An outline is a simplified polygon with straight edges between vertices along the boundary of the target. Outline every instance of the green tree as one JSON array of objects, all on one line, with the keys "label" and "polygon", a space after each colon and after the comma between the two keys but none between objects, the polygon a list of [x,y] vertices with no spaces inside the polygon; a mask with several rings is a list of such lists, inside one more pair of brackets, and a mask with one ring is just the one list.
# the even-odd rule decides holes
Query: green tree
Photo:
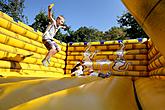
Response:
[{"label": "green tree", "polygon": [[102,39],[110,41],[108,40],[117,40],[122,39],[120,40],[125,39],[127,39],[125,37],[126,33],[125,31],[124,33],[125,29],[121,27],[113,27],[107,31],[104,32],[104,38]]},{"label": "green tree", "polygon": [[28,24],[28,20],[27,15],[26,17],[23,13],[23,9],[25,8],[24,5],[24,1],[26,0],[0,0],[0,10],[5,13],[12,17],[15,21],[20,21],[25,23]]},{"label": "green tree", "polygon": [[49,20],[47,16],[45,11],[41,10],[43,11],[38,12],[40,13],[35,16],[35,20],[33,24],[32,22],[31,28],[32,27],[36,30],[38,30],[44,33],[49,23]]},{"label": "green tree", "polygon": [[67,43],[69,42],[68,39],[69,35],[68,37],[68,34],[64,34],[59,30],[54,37],[54,38],[59,40],[60,41]]},{"label": "green tree", "polygon": [[129,12],[125,12],[120,18],[119,16],[117,20],[121,27],[125,28],[126,30],[125,29],[126,35],[126,37],[133,38],[133,39],[141,37],[142,38],[148,38],[148,37],[141,27],[134,18]]},{"label": "green tree", "polygon": [[76,42],[86,42],[97,41],[101,40],[102,35],[103,37],[103,32],[102,32],[97,29],[90,27],[90,28],[83,26],[85,27],[81,27],[77,30],[75,32],[73,36],[75,38],[73,40]]},{"label": "green tree", "polygon": [[76,39],[78,39],[76,35],[75,37],[75,31],[71,30],[71,27],[68,31],[67,29],[67,34],[63,35],[66,37],[63,37],[63,41],[67,43],[72,42],[78,42],[78,40]]}]

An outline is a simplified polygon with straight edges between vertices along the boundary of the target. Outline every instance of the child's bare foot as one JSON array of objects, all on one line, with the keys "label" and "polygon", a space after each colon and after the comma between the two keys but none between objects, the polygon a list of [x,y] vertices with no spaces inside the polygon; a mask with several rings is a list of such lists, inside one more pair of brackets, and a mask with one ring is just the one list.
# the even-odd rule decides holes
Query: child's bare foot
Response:
[{"label": "child's bare foot", "polygon": [[49,65],[45,62],[48,60],[42,60],[43,67],[44,66],[48,67],[47,66]]}]

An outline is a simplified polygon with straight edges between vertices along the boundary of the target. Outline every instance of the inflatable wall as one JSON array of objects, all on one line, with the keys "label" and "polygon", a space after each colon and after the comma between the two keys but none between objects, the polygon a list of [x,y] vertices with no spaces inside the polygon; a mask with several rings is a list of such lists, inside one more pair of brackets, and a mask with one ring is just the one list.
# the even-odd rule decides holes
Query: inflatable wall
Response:
[{"label": "inflatable wall", "polygon": [[42,33],[38,31],[36,31],[32,28],[26,25],[21,22],[16,22],[9,16],[4,13],[0,12],[0,72],[2,76],[28,76],[42,77],[42,76],[46,77],[51,76],[51,77],[56,76],[63,76],[64,72],[65,64],[66,53],[65,55],[66,47],[66,43],[60,43],[60,42],[56,40],[57,44],[61,46],[62,50],[62,51],[57,54],[51,59],[51,63],[49,67],[44,67],[41,62],[47,52],[47,50],[42,43]]},{"label": "inflatable wall", "polygon": [[[163,46],[157,45],[155,44],[156,40],[153,39],[136,39],[99,42],[85,42],[73,43],[71,42],[67,44],[62,42],[62,43],[55,39],[55,41],[62,47],[62,51],[53,56],[49,67],[44,67],[41,62],[47,52],[47,51],[42,42],[42,33],[20,22],[16,22],[10,17],[4,13],[0,12],[0,110],[68,110],[141,110],[163,110],[165,107],[164,103],[165,101],[165,84],[164,79],[165,61],[162,50],[163,50]],[[67,77],[71,75],[71,70],[77,62],[82,60],[87,61],[83,58],[94,53],[96,53],[91,60],[92,67],[94,71],[103,73],[110,72],[113,74],[108,78],[102,78],[94,76],[72,77]],[[156,41],[160,41],[160,38]]]},{"label": "inflatable wall", "polygon": [[[67,74],[72,72],[70,71],[74,66],[75,64],[81,60],[83,60],[84,54],[87,48],[89,48],[89,50],[91,53],[92,54],[96,51],[98,51],[94,56],[92,60],[92,65],[94,69],[94,71],[105,73],[108,72],[113,72],[114,75],[121,75],[140,76],[147,76],[148,74],[147,69],[148,61],[147,53],[148,55],[147,40],[148,39],[143,39],[139,38],[139,39],[126,40],[120,41],[122,40],[116,41],[97,42],[93,42],[85,43],[87,42],[73,43],[69,43],[67,54],[66,71]],[[120,53],[122,57],[118,63],[117,61]],[[90,47],[88,46],[89,44],[90,46]]]},{"label": "inflatable wall", "polygon": [[165,66],[164,68],[165,64],[165,60],[161,53],[159,51],[157,47],[153,44],[151,40],[149,40],[148,45],[149,48],[148,53],[148,67],[149,75],[155,77],[159,77],[164,76],[165,72]]}]

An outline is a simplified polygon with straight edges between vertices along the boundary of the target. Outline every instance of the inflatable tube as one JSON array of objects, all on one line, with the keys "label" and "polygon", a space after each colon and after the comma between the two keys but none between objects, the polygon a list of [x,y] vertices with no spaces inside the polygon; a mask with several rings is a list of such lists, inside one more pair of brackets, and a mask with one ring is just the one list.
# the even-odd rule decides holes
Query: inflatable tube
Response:
[{"label": "inflatable tube", "polygon": [[[82,84],[91,82],[97,80],[101,79],[97,77],[83,77],[79,78],[60,78],[62,79],[53,78],[41,79],[29,81],[19,82],[15,84],[15,83],[6,84],[0,85],[1,89],[2,87],[4,91],[9,91],[0,95],[3,95],[0,102],[1,107],[0,108],[4,110],[6,110],[10,108],[18,105],[29,101],[36,98],[52,93],[72,87],[78,86]],[[17,98],[17,97],[21,97],[22,98]],[[15,99],[16,100],[11,100],[11,99]],[[9,87],[13,86],[12,87],[12,88]],[[27,94],[29,95],[24,95]]]},{"label": "inflatable tube", "polygon": [[[138,107],[136,102],[135,99],[132,81],[131,80],[130,78],[121,78],[117,77],[117,78],[101,80],[99,80],[86,84],[76,87],[53,93],[37,99],[31,101],[17,106],[13,108],[10,109],[13,110],[138,110]],[[66,84],[66,83],[67,82],[63,83]],[[99,89],[97,88],[100,87]]]},{"label": "inflatable tube", "polygon": [[164,89],[165,85],[165,80],[146,78],[141,78],[135,81],[135,86],[138,98],[143,110],[163,110],[165,107],[165,103],[164,105],[165,99],[165,93],[164,95],[165,87]]},{"label": "inflatable tube", "polygon": [[134,17],[144,30],[149,37],[151,37],[151,38],[153,42],[163,55],[165,58],[165,49],[164,47],[165,37],[163,37],[165,34],[165,13],[164,15],[165,9],[165,1],[163,0],[134,0],[134,2],[133,2],[129,0],[121,0]]},{"label": "inflatable tube", "polygon": [[14,21],[13,18],[6,14],[1,11],[0,12],[0,17],[1,17],[9,21],[13,21],[12,22]]}]

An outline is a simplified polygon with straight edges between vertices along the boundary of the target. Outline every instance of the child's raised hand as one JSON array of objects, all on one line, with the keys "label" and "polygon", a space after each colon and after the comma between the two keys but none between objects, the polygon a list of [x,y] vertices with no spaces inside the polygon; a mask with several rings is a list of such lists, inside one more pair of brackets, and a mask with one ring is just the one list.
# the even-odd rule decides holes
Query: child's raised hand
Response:
[{"label": "child's raised hand", "polygon": [[54,4],[53,3],[49,5],[48,8],[50,10],[53,8]]}]

